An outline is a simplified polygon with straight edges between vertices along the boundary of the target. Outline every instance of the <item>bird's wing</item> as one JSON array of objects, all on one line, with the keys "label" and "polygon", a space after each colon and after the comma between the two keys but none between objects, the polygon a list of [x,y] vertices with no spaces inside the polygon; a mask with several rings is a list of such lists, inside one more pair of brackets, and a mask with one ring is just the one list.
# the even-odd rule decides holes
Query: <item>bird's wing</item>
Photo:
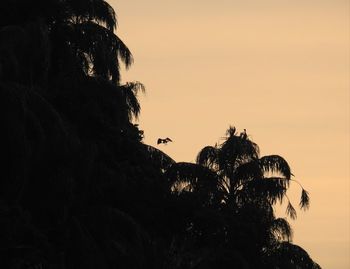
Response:
[{"label": "bird's wing", "polygon": [[170,142],[174,142],[169,138],[167,136],[166,140]]},{"label": "bird's wing", "polygon": [[162,143],[162,139],[158,138],[157,143],[158,144]]}]

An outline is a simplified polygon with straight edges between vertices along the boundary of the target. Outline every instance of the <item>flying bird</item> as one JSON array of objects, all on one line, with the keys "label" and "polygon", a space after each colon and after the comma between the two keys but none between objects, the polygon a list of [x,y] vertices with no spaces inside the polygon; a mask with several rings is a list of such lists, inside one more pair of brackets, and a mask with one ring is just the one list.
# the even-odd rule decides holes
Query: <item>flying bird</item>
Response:
[{"label": "flying bird", "polygon": [[169,142],[174,142],[169,138],[168,137],[164,139],[160,138],[158,138],[157,143],[158,144],[167,144]]}]

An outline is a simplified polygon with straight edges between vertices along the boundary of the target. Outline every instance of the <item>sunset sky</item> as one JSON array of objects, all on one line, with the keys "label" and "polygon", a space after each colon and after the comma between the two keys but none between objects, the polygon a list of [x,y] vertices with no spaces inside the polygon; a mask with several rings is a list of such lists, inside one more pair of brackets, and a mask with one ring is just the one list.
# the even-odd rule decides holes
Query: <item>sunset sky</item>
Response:
[{"label": "sunset sky", "polygon": [[[140,81],[146,85],[147,93],[141,99],[142,112],[139,122],[140,126],[145,132],[145,143],[155,146],[157,137],[171,137],[174,142],[159,148],[178,161],[194,161],[197,153],[203,147],[220,141],[229,125],[235,125],[240,132],[246,127],[249,137],[260,146],[262,155],[278,154],[287,159],[297,180],[311,193],[311,209],[306,212],[298,211],[298,220],[290,221],[295,230],[294,242],[306,249],[313,259],[325,269],[350,269],[349,254],[350,231],[349,184],[350,177],[349,142],[350,101],[349,90],[349,0],[215,0],[115,0],[110,2],[118,14],[119,27],[117,33],[133,52],[135,62],[131,69],[123,72],[123,81]],[[290,197],[297,206],[299,191],[298,186],[292,185]]]}]

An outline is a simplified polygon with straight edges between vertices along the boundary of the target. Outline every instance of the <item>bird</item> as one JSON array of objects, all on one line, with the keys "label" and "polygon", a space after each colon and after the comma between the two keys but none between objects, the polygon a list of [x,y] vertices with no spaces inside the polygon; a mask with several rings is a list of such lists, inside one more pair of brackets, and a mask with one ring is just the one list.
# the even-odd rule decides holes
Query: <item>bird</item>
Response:
[{"label": "bird", "polygon": [[247,136],[246,129],[243,129],[244,131],[240,133],[240,137],[245,140],[247,139]]},{"label": "bird", "polygon": [[164,139],[160,138],[159,139],[158,137],[157,144],[163,144],[161,143],[166,144],[169,142],[174,142],[168,137]]}]

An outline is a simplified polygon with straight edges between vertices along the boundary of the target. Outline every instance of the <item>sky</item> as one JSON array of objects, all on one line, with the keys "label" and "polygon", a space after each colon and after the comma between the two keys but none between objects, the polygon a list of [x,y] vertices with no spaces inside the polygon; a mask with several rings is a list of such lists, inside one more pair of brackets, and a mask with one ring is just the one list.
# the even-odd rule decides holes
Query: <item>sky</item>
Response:
[{"label": "sky", "polygon": [[[294,228],[294,242],[307,250],[311,257],[325,269],[350,269],[350,207],[350,166],[350,145],[349,130],[350,114],[349,75],[350,71],[349,34],[349,0],[218,0],[214,1],[204,0],[115,0],[109,2],[116,10],[118,17],[118,34],[132,51],[135,61],[131,69],[122,71],[123,81],[141,81],[146,87],[147,93],[140,97],[142,111],[139,121],[140,128],[145,131],[145,143],[158,147],[177,161],[193,161],[201,148],[221,141],[229,125],[234,125],[241,132],[245,127],[250,138],[259,145],[262,155],[277,154],[283,156],[289,163],[296,178],[311,194],[311,208],[306,212],[298,211],[298,220],[289,220]],[[292,185],[289,196],[297,206],[300,190],[297,185]],[[156,139],[170,137],[174,142],[167,145],[156,146]],[[277,208],[277,214],[283,217],[285,208]]]}]

